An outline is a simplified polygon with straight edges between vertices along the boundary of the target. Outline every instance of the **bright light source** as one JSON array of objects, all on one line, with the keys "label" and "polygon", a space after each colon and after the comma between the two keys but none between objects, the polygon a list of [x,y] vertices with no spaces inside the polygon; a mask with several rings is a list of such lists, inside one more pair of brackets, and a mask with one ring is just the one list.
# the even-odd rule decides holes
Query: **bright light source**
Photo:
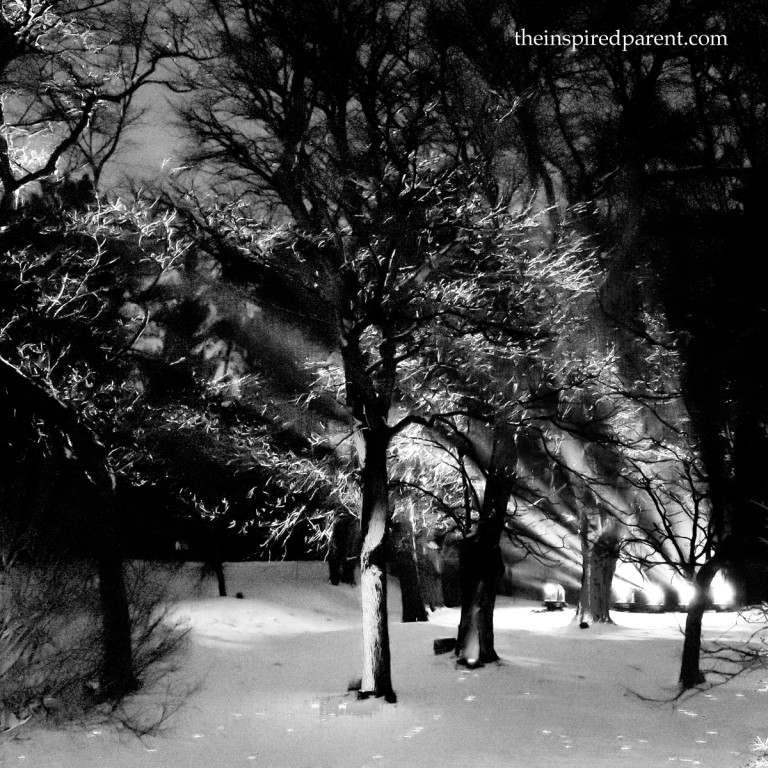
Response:
[{"label": "bright light source", "polygon": [[627,583],[614,581],[612,588],[615,598],[616,603],[628,603],[632,602],[632,597],[633,587]]},{"label": "bright light source", "polygon": [[649,606],[656,606],[664,604],[664,592],[662,588],[655,584],[649,584],[644,587],[643,592],[646,601]]},{"label": "bright light source", "polygon": [[728,607],[732,606],[735,600],[735,595],[734,588],[727,582],[722,574],[718,573],[714,578],[711,585],[711,591],[712,601],[715,606]]},{"label": "bright light source", "polygon": [[553,583],[547,583],[543,585],[543,602],[564,602],[565,598],[564,589],[561,584]]},{"label": "bright light source", "polygon": [[683,581],[675,584],[675,589],[678,596],[678,601],[681,606],[688,606],[693,599],[695,594],[695,591],[692,585],[688,581]]}]

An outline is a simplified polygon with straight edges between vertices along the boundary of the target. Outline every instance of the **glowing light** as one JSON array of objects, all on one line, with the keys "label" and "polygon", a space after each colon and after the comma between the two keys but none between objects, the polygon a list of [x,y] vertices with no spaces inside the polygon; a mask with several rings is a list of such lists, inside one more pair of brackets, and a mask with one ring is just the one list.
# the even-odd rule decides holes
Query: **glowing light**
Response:
[{"label": "glowing light", "polygon": [[633,587],[625,582],[618,582],[614,581],[612,588],[616,603],[628,603],[632,602],[632,595]]},{"label": "glowing light", "polygon": [[655,584],[647,584],[643,590],[643,594],[648,605],[652,605],[656,606],[664,604],[664,593],[662,588]]},{"label": "glowing light", "polygon": [[733,587],[727,582],[722,574],[718,573],[714,578],[711,585],[711,592],[712,600],[715,606],[726,607],[732,606],[735,600],[735,595]]},{"label": "glowing light", "polygon": [[564,588],[560,584],[554,583],[547,583],[543,585],[543,602],[564,602],[565,598]]},{"label": "glowing light", "polygon": [[688,606],[693,599],[695,591],[692,585],[689,582],[683,581],[674,585],[678,596],[678,601],[681,606]]}]

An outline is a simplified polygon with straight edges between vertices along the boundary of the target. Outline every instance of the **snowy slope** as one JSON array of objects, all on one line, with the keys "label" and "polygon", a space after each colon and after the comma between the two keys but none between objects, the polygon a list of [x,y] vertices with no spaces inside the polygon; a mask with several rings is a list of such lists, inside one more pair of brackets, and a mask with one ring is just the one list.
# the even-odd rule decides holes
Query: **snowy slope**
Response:
[{"label": "snowy slope", "polygon": [[[174,614],[191,625],[190,642],[179,672],[129,703],[135,715],[148,717],[164,705],[174,706],[180,692],[191,691],[183,707],[167,720],[161,734],[139,738],[119,726],[100,723],[73,725],[65,731],[28,727],[0,741],[1,765],[83,768],[263,766],[293,768],[383,768],[535,766],[643,766],[696,765],[724,768],[747,765],[754,737],[768,735],[768,693],[760,669],[679,701],[672,701],[681,645],[678,615],[615,614],[619,626],[584,631],[569,625],[570,613],[542,613],[534,603],[502,598],[497,614],[497,647],[503,663],[472,672],[456,667],[450,656],[432,656],[432,638],[453,635],[458,618],[456,609],[439,609],[427,624],[399,625],[399,596],[393,584],[390,600],[394,684],[400,701],[395,705],[356,701],[344,693],[349,680],[359,676],[358,589],[328,585],[323,563],[257,563],[228,565],[229,591],[244,593],[244,599],[216,598],[213,582],[195,597],[191,573],[174,581]],[[743,638],[754,628],[737,623],[735,614],[707,614],[705,637]]]}]

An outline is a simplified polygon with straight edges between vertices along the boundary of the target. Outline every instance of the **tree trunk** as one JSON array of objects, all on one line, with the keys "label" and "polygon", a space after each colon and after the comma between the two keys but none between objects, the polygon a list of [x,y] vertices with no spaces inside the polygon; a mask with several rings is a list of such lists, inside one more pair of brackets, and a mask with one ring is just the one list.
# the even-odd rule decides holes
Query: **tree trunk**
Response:
[{"label": "tree trunk", "polygon": [[226,581],[224,567],[224,552],[223,535],[216,520],[210,527],[208,533],[210,537],[210,542],[208,555],[210,571],[216,576],[219,595],[221,597],[227,597]]},{"label": "tree trunk", "polygon": [[329,569],[329,579],[333,585],[341,584],[356,585],[355,573],[360,554],[361,534],[359,520],[346,512],[336,516],[331,532],[327,557]]},{"label": "tree trunk", "polygon": [[391,536],[397,573],[401,588],[402,604],[402,623],[427,621],[428,617],[423,600],[421,582],[416,555],[413,528],[409,520],[398,517],[393,522]]},{"label": "tree trunk", "polygon": [[361,572],[362,627],[363,641],[363,671],[359,696],[363,698],[372,697],[382,697],[389,702],[396,702],[396,696],[392,687],[387,612],[387,546],[389,515],[389,496],[387,462],[387,451],[389,435],[386,425],[382,424],[376,428],[369,427],[364,430],[365,440],[365,455],[362,473],[362,510],[361,531],[362,535]]},{"label": "tree trunk", "polygon": [[461,603],[461,576],[460,559],[461,541],[458,532],[453,530],[445,536],[440,552],[440,587],[445,606],[450,608],[459,607]]},{"label": "tree trunk", "polygon": [[479,530],[476,534],[468,537],[461,543],[460,552],[461,616],[456,647],[456,654],[460,663],[473,667],[498,660],[494,642],[493,617],[498,586],[504,571],[499,539],[500,533]]},{"label": "tree trunk", "polygon": [[104,697],[108,699],[118,698],[136,689],[137,683],[133,669],[133,661],[129,607],[125,586],[122,560],[111,547],[112,551],[100,553],[97,562],[104,637],[104,652],[102,678],[102,689]]},{"label": "tree trunk", "polygon": [[426,607],[433,612],[436,608],[445,606],[442,584],[442,573],[443,567],[440,549],[435,541],[427,539],[425,544],[424,537],[417,538],[417,563],[423,599]]},{"label": "tree trunk", "polygon": [[476,531],[461,541],[459,553],[461,595],[461,616],[456,648],[456,652],[459,662],[471,667],[498,660],[494,645],[493,615],[498,587],[504,571],[500,542],[506,519],[506,513],[511,493],[516,461],[514,433],[502,426],[496,430],[479,522]]},{"label": "tree trunk", "polygon": [[226,597],[227,595],[226,582],[223,564],[219,559],[213,565],[217,580],[218,589],[220,597]]},{"label": "tree trunk", "polygon": [[592,615],[595,622],[602,623],[613,623],[610,614],[610,609],[612,593],[612,583],[616,568],[618,557],[615,546],[616,542],[612,540],[605,542],[600,540],[593,550],[593,564],[592,568],[593,586],[593,594]]},{"label": "tree trunk", "polygon": [[579,602],[574,620],[582,628],[587,628],[595,623],[613,623],[610,614],[611,589],[618,558],[618,536],[615,522],[603,520],[603,513],[599,511],[590,516],[588,512],[583,511],[580,533],[583,567]]},{"label": "tree trunk", "polygon": [[50,427],[59,430],[67,436],[73,449],[74,459],[94,488],[101,506],[101,516],[95,523],[100,533],[95,555],[99,578],[104,635],[103,690],[106,696],[115,698],[134,690],[137,684],[133,669],[131,626],[127,595],[124,580],[122,556],[117,528],[114,477],[108,465],[104,448],[90,429],[80,421],[75,412],[4,359],[0,358],[0,386],[4,387],[11,402],[23,402],[27,408]]},{"label": "tree trunk", "polygon": [[133,667],[132,631],[128,597],[125,585],[122,550],[119,533],[115,497],[114,476],[105,463],[98,462],[96,454],[92,454],[91,450],[101,446],[94,441],[94,446],[82,446],[80,456],[92,465],[86,470],[95,487],[101,503],[101,514],[97,524],[100,534],[98,538],[96,558],[98,573],[104,638],[102,680],[102,692],[105,699],[116,699],[135,690],[138,686]]},{"label": "tree trunk", "polygon": [[591,611],[592,607],[591,593],[593,581],[592,570],[593,564],[590,545],[588,516],[586,511],[582,511],[582,518],[579,533],[582,557],[582,576],[580,593],[576,616],[574,618],[581,628],[588,628],[594,621]]},{"label": "tree trunk", "polygon": [[706,681],[700,667],[701,631],[703,615],[707,604],[708,591],[715,575],[723,565],[716,556],[711,559],[700,568],[693,581],[694,595],[689,604],[686,620],[684,643],[679,681],[683,690],[687,690]]}]

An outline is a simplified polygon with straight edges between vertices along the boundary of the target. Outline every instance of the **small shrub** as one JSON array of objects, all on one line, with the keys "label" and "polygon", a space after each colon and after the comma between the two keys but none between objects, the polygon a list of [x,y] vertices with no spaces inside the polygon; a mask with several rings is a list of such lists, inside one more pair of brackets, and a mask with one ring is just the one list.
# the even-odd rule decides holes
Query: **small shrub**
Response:
[{"label": "small shrub", "polygon": [[183,645],[189,630],[176,621],[170,620],[167,606],[169,583],[175,569],[145,561],[132,561],[126,564],[126,581],[133,631],[134,670],[137,677],[146,686],[168,672],[177,652]]},{"label": "small shrub", "polygon": [[[102,659],[102,630],[97,578],[92,564],[86,561],[37,564],[17,563],[0,573],[0,725],[5,732],[34,715],[47,715],[62,719],[76,718],[105,703],[112,709],[115,702],[104,702],[99,685]],[[136,676],[144,683],[153,682],[169,670],[164,664],[179,647],[185,633],[165,620],[163,579],[158,570],[140,562],[126,565],[126,580],[133,630],[133,651]]]}]

